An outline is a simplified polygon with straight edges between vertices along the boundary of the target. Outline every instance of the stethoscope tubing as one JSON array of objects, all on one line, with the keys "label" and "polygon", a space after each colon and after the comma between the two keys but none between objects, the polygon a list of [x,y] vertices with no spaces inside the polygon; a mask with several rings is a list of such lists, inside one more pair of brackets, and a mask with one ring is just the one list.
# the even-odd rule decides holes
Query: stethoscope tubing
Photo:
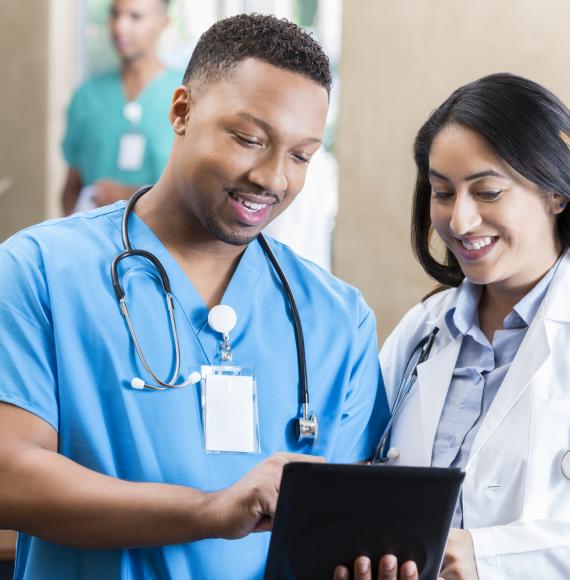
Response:
[{"label": "stethoscope tubing", "polygon": [[435,327],[430,333],[420,340],[412,352],[404,370],[404,374],[400,383],[392,409],[389,420],[379,440],[372,458],[371,463],[384,463],[390,459],[384,452],[388,440],[393,426],[410,394],[417,379],[417,372],[418,366],[427,360],[431,351],[436,336],[439,331],[439,327]]},{"label": "stethoscope tubing", "polygon": [[[158,385],[152,385],[145,383],[146,387],[157,390],[162,390],[168,388],[180,388],[192,383],[189,378],[181,384],[176,384],[180,374],[180,366],[181,362],[179,341],[174,312],[174,306],[170,283],[166,270],[156,256],[146,250],[134,249],[131,244],[128,231],[128,220],[138,199],[150,190],[152,186],[145,186],[133,194],[126,204],[121,224],[121,234],[123,251],[114,258],[111,267],[111,274],[113,287],[137,353],[145,369]],[[159,272],[168,307],[169,317],[175,351],[175,367],[169,380],[165,382],[159,379],[144,356],[126,305],[124,291],[121,285],[118,270],[119,265],[122,260],[132,256],[139,256],[151,262]],[[299,396],[303,419],[309,419],[309,394],[305,348],[302,324],[294,296],[289,283],[278,261],[263,234],[259,233],[257,238],[263,250],[276,272],[283,286],[290,306],[295,334],[299,379]]]}]

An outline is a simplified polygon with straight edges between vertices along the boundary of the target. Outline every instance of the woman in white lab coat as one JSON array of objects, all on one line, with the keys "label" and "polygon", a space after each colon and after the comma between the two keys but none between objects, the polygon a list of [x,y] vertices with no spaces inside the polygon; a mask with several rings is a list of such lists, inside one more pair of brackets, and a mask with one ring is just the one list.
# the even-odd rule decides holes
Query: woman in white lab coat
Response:
[{"label": "woman in white lab coat", "polygon": [[[441,285],[440,289],[409,311],[386,341],[380,356],[389,401],[394,402],[407,364],[420,341],[438,327],[429,358],[417,367],[417,381],[394,423],[390,444],[391,465],[460,467],[466,474],[440,576],[447,579],[570,579],[570,252],[570,149],[570,111],[551,92],[528,80],[503,73],[486,77],[457,89],[430,117],[416,137],[415,156],[418,172],[413,208],[412,239],[414,250],[425,271]],[[433,232],[446,246],[443,260],[433,256]],[[371,571],[353,576],[359,579],[377,577]]]}]

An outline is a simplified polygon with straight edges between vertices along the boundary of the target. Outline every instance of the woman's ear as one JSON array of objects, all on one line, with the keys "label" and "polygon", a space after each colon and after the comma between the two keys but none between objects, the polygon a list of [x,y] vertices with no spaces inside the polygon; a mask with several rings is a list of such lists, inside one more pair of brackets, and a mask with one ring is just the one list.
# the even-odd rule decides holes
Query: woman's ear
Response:
[{"label": "woman's ear", "polygon": [[190,88],[185,86],[179,86],[174,92],[170,108],[169,115],[171,124],[175,133],[181,136],[185,134],[188,121],[190,116],[191,100]]},{"label": "woman's ear", "polygon": [[550,195],[550,209],[552,214],[557,215],[563,212],[566,207],[568,203],[568,199],[561,194],[555,193]]}]

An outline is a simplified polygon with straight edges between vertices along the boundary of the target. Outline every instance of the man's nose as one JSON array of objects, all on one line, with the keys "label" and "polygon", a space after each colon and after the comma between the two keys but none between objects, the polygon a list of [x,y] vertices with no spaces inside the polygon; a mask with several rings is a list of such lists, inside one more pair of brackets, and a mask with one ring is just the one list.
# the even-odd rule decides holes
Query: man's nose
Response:
[{"label": "man's nose", "polygon": [[267,156],[259,161],[249,172],[249,180],[257,185],[264,190],[272,192],[276,194],[280,197],[287,191],[288,185],[288,180],[286,168],[287,162],[283,155],[275,154]]},{"label": "man's nose", "polygon": [[467,234],[475,229],[481,222],[481,217],[477,202],[471,195],[466,192],[457,192],[453,206],[450,224],[450,228],[454,234],[459,236]]}]

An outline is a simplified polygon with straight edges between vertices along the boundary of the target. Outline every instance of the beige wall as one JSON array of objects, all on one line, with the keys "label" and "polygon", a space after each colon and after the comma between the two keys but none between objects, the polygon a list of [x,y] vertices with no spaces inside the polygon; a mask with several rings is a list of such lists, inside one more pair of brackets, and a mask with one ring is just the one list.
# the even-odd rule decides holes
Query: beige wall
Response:
[{"label": "beige wall", "polygon": [[76,29],[76,0],[1,0],[0,5],[0,76],[2,87],[0,108],[0,241],[19,229],[56,214],[58,207],[57,201],[64,174],[64,168],[59,149],[66,102],[75,79],[75,57],[72,39]]},{"label": "beige wall", "polygon": [[341,199],[334,244],[335,273],[360,288],[377,315],[381,342],[406,311],[431,287],[431,283],[415,263],[409,245],[409,210],[415,175],[411,152],[414,135],[430,112],[459,85],[489,73],[507,71],[527,76],[546,85],[570,105],[570,77],[568,63],[570,56],[570,1],[562,0],[484,0],[477,2],[462,0],[348,0],[344,2],[341,102],[338,141]]}]

